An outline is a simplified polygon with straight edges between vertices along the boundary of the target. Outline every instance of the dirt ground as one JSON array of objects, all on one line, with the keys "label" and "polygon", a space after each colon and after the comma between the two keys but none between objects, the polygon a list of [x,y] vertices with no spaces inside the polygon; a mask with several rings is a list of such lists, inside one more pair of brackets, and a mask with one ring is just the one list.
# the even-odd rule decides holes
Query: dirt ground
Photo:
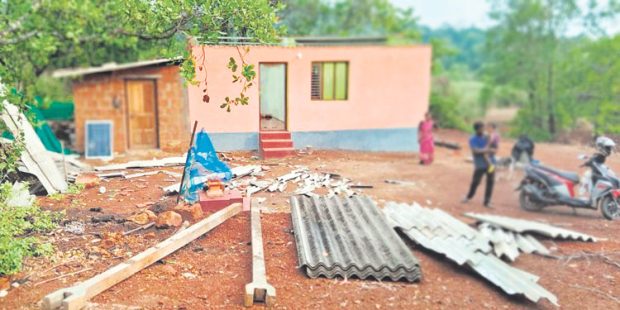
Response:
[{"label": "dirt ground", "polygon": [[[558,256],[569,256],[584,251],[605,253],[620,263],[620,243],[615,237],[620,234],[619,223],[605,220],[599,212],[578,210],[576,215],[571,209],[558,207],[535,213],[520,210],[515,189],[520,178],[519,172],[510,180],[502,179],[497,182],[492,209],[482,208],[481,189],[474,201],[464,205],[459,202],[467,190],[472,170],[471,163],[467,162],[468,152],[437,149],[436,162],[430,166],[419,166],[415,154],[319,151],[281,160],[257,161],[246,153],[229,154],[231,165],[262,164],[271,167],[264,178],[286,174],[297,165],[304,165],[315,171],[338,173],[357,182],[375,186],[362,192],[372,197],[382,206],[386,201],[414,202],[443,209],[469,223],[474,221],[462,216],[465,211],[486,212],[546,222],[606,239],[596,243],[589,243],[541,239]],[[421,283],[307,278],[298,267],[287,194],[261,192],[254,197],[265,197],[269,212],[262,214],[263,232],[268,279],[277,291],[276,309],[326,309],[341,308],[364,309],[410,309],[414,307],[446,309],[461,308],[473,309],[556,308],[545,300],[535,304],[523,298],[509,296],[473,273],[408,241],[411,251],[420,260],[423,276]],[[161,186],[171,185],[174,179],[164,173],[131,180],[115,179],[101,183],[108,190],[102,195],[95,187],[57,201],[48,197],[39,199],[40,206],[53,210],[66,210],[66,221],[85,222],[86,234],[75,235],[60,229],[44,237],[55,244],[57,251],[52,257],[28,259],[23,272],[13,279],[29,279],[0,300],[0,309],[35,309],[46,294],[91,277],[157,243],[173,233],[173,229],[159,230],[152,228],[123,237],[117,233],[137,227],[129,223],[90,223],[91,217],[110,213],[121,220],[145,207],[161,210],[174,208],[174,197],[162,198]],[[116,305],[137,306],[149,309],[189,309],[242,308],[245,283],[251,282],[251,254],[249,213],[243,212],[171,255],[90,300],[101,309],[111,309]],[[555,259],[523,254],[512,265],[541,277],[539,283],[557,296],[562,307],[569,309],[611,309],[620,307],[620,270],[618,266],[600,259]],[[577,155],[592,151],[584,147],[538,144],[535,155],[544,163],[568,170],[577,170]],[[437,138],[465,144],[467,137],[461,133],[440,131]],[[610,159],[610,166],[620,173],[620,154]],[[411,181],[406,185],[386,184],[385,179]],[[508,154],[511,142],[505,140],[499,154]],[[55,280],[54,277],[80,272],[74,275]],[[92,207],[101,207],[102,213],[90,211]],[[180,167],[165,169],[180,172]]]}]

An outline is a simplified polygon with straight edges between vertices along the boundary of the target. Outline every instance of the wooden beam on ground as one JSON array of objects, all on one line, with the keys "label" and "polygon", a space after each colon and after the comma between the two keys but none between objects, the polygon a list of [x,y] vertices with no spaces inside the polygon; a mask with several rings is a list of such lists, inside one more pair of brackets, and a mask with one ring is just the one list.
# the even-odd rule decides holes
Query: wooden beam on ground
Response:
[{"label": "wooden beam on ground", "polygon": [[138,254],[127,261],[119,264],[98,275],[72,287],[58,290],[44,297],[42,301],[41,308],[45,310],[52,309],[58,309],[69,310],[80,309],[85,306],[88,300],[102,292],[128,278],[134,274],[181,248],[192,241],[205,234],[242,210],[242,204],[235,203],[217,212],[197,223],[173,235],[167,239],[148,249]]},{"label": "wooden beam on ground", "polygon": [[262,302],[267,306],[271,306],[275,303],[276,293],[275,288],[268,283],[266,277],[266,269],[264,259],[262,232],[259,205],[258,201],[256,199],[252,199],[251,212],[251,222],[252,252],[253,258],[252,262],[253,274],[251,283],[246,284],[245,289],[244,305],[247,307],[251,307],[256,302]]},{"label": "wooden beam on ground", "polygon": [[30,173],[37,177],[49,195],[50,194],[67,191],[68,186],[64,178],[45,148],[38,136],[24,114],[20,112],[17,106],[10,104],[6,99],[3,103],[5,109],[1,113],[1,117],[7,127],[15,137],[19,137],[23,132],[25,143],[25,149],[22,153],[20,159],[26,167]]}]

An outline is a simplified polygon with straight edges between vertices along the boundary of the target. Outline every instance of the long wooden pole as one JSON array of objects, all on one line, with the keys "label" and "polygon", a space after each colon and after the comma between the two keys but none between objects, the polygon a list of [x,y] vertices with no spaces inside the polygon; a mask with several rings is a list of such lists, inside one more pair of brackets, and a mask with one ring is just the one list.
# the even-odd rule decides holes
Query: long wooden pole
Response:
[{"label": "long wooden pole", "polygon": [[276,291],[274,287],[270,285],[267,281],[263,247],[262,230],[259,205],[257,199],[251,199],[251,226],[252,248],[252,282],[246,284],[245,289],[244,304],[246,307],[250,307],[256,302],[262,302],[267,306],[271,306],[275,303]]},{"label": "long wooden pole", "polygon": [[176,202],[178,204],[182,193],[182,189],[184,180],[186,176],[186,169],[190,156],[191,147],[193,146],[196,129],[197,127],[198,121],[195,121],[194,124],[190,141],[186,157],[186,159],[181,180],[179,187],[178,194]]},{"label": "long wooden pole", "polygon": [[242,209],[242,203],[235,203],[217,212],[184,230],[173,235],[167,239],[148,249],[136,255],[127,261],[119,264],[98,275],[72,287],[58,290],[44,297],[41,304],[41,309],[48,310],[54,309],[73,310],[82,309],[88,300],[111,287],[121,282],[143,269],[181,248],[219,225],[231,217],[239,213]]}]

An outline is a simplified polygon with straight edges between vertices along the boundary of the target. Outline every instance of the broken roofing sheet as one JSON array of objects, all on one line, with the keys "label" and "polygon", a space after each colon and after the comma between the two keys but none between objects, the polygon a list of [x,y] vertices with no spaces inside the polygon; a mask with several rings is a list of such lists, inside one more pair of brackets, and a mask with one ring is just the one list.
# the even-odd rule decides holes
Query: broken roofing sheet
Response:
[{"label": "broken roofing sheet", "polygon": [[520,252],[529,253],[527,254],[534,253],[542,255],[550,255],[550,251],[534,237],[529,234],[523,234],[502,229],[484,222],[478,225],[479,232],[491,241],[493,245],[493,252],[498,257],[505,257],[512,261],[514,261],[520,254]]},{"label": "broken roofing sheet", "polygon": [[474,229],[441,210],[423,208],[416,204],[412,205],[400,204],[389,202],[383,210],[393,225],[399,229],[411,239],[425,248],[444,255],[460,265],[466,264],[482,276],[499,287],[509,295],[521,294],[535,303],[544,297],[557,306],[557,297],[538,284],[538,277],[534,275],[513,267],[507,264],[492,254],[488,239]]},{"label": "broken roofing sheet", "polygon": [[419,280],[421,276],[418,261],[392,228],[388,224],[380,210],[370,198],[362,196],[347,198],[338,196],[324,197],[291,196],[292,220],[300,265],[309,277],[314,278],[321,276],[332,278],[339,276],[344,278],[357,277],[363,279],[370,277],[377,279],[406,280],[411,282]]},{"label": "broken roofing sheet", "polygon": [[538,222],[519,219],[502,216],[486,214],[468,213],[463,214],[480,222],[485,222],[498,227],[515,232],[522,233],[534,233],[551,238],[567,239],[596,242],[596,238],[592,236],[542,223]]}]

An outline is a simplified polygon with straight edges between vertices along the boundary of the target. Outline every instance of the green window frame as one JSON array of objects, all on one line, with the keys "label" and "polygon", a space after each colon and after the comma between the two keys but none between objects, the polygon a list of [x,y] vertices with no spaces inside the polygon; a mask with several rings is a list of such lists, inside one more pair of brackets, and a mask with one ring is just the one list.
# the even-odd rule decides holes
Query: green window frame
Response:
[{"label": "green window frame", "polygon": [[349,66],[348,62],[340,61],[336,62],[312,62],[311,93],[311,100],[326,100],[330,101],[339,100],[348,100],[348,72]]}]

